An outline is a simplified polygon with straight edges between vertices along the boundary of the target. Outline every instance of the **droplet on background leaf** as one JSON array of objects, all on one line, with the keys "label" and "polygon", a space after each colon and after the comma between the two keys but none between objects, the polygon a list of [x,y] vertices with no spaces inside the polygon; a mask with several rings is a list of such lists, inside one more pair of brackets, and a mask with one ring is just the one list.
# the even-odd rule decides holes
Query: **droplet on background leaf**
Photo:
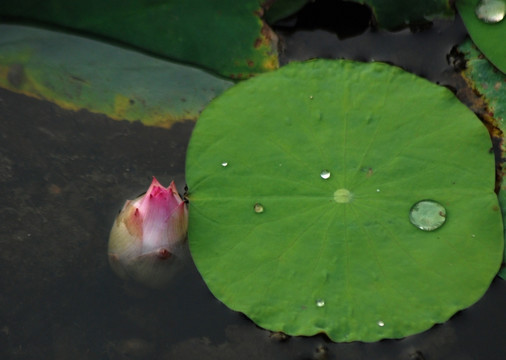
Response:
[{"label": "droplet on background leaf", "polygon": [[499,22],[503,20],[505,16],[506,10],[506,2],[502,0],[481,0],[476,9],[476,16],[482,21],[486,23],[494,24]]}]

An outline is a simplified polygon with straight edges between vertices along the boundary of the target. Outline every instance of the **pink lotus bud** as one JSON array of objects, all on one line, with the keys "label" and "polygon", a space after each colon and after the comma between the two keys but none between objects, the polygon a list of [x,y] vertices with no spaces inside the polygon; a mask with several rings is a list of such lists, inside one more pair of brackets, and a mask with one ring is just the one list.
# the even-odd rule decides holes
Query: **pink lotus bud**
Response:
[{"label": "pink lotus bud", "polygon": [[134,200],[127,200],[112,227],[109,240],[109,261],[112,268],[122,279],[132,279],[150,287],[159,288],[164,286],[172,276],[174,263],[183,256],[184,250],[183,244],[187,234],[187,210],[186,205],[177,192],[174,181],[166,189],[154,178],[147,192]]}]

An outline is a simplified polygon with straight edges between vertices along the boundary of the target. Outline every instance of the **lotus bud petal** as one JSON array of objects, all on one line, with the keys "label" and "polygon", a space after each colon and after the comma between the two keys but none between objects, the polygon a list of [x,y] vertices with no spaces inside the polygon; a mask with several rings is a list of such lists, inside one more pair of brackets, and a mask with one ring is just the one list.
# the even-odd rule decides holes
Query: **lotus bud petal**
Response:
[{"label": "lotus bud petal", "polygon": [[188,217],[186,204],[179,195],[173,181],[166,189],[154,177],[151,185],[145,194],[133,200],[127,200],[117,217],[112,227],[109,239],[109,261],[112,268],[121,278],[133,280],[153,288],[160,288],[167,284],[173,273],[174,263],[180,261],[184,254],[184,242],[186,238]]}]

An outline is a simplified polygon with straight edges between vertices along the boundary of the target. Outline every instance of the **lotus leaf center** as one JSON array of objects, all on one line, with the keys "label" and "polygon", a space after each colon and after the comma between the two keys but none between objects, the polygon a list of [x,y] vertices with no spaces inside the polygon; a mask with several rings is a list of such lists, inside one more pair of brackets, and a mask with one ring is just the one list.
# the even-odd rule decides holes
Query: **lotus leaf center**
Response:
[{"label": "lotus leaf center", "polygon": [[334,192],[334,200],[338,203],[349,203],[352,199],[353,194],[348,190],[344,188],[340,189],[339,189]]}]

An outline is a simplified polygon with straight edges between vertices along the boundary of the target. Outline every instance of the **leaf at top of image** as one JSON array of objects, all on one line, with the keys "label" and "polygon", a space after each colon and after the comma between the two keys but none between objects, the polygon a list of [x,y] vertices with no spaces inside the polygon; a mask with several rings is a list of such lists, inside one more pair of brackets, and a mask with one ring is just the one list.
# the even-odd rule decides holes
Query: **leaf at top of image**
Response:
[{"label": "leaf at top of image", "polygon": [[408,1],[404,0],[350,0],[370,6],[372,10],[377,23],[380,27],[393,30],[401,28],[411,24],[415,24],[425,22],[437,17],[447,18],[453,15],[453,11],[449,0],[412,0]]},{"label": "leaf at top of image", "polygon": [[234,86],[216,99],[203,111],[191,137],[186,160],[186,174],[189,191],[189,244],[195,264],[213,294],[231,309],[242,312],[263,328],[293,335],[327,334],[333,341],[375,341],[385,338],[399,338],[426,330],[476,302],[485,292],[499,269],[503,251],[502,218],[494,188],[495,168],[488,131],[478,118],[448,90],[395,67],[380,63],[363,63],[341,60],[317,60],[304,63],[292,63],[274,72],[263,74]]},{"label": "leaf at top of image", "polygon": [[53,102],[63,108],[74,110],[86,109],[91,112],[105,114],[113,119],[134,121],[139,120],[145,125],[169,127],[176,121],[187,120],[195,120],[206,105],[215,97],[234,83],[214,76],[201,70],[152,57],[133,51],[77,36],[30,27],[13,25],[0,25],[0,86],[12,91]]},{"label": "leaf at top of image", "polygon": [[[505,17],[506,7],[506,0],[457,0],[456,6],[462,18],[471,38],[480,50],[489,60],[489,61],[501,71],[506,74],[506,21]],[[488,13],[481,9],[487,5],[492,7]],[[490,21],[486,21],[487,17]]]},{"label": "leaf at top of image", "polygon": [[294,14],[306,5],[310,0],[275,0],[269,7],[265,15],[266,21],[270,24],[272,24],[279,20],[283,19],[290,16]]},{"label": "leaf at top of image", "polygon": [[261,18],[263,13],[262,0],[222,0],[218,1],[198,0],[162,0],[156,1],[146,0],[134,1],[112,0],[107,1],[95,0],[87,1],[79,0],[70,2],[63,0],[34,1],[28,0],[6,1],[0,1],[0,15],[7,19],[40,21],[113,39],[164,57],[202,67],[228,77],[244,78],[257,73],[272,70],[278,67],[277,48],[277,37]]}]

